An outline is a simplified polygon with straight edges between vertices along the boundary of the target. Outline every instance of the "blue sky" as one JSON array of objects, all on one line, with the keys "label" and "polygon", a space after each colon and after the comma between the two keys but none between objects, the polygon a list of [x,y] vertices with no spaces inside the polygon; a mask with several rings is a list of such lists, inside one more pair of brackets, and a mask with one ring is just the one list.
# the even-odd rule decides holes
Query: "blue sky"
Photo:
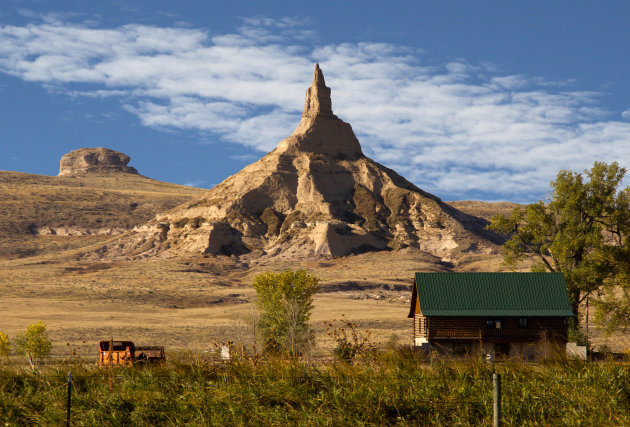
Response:
[{"label": "blue sky", "polygon": [[105,2],[4,0],[0,15],[0,169],[56,175],[60,156],[76,148],[103,146],[127,153],[141,174],[161,180],[209,188],[271,150],[297,127],[315,61],[319,61],[332,92],[334,113],[352,125],[366,154],[402,174],[417,185],[445,200],[475,199],[526,202],[546,197],[550,182],[560,169],[584,170],[598,160],[630,166],[630,2],[597,2],[416,1],[255,1],[249,2],[167,1]]}]

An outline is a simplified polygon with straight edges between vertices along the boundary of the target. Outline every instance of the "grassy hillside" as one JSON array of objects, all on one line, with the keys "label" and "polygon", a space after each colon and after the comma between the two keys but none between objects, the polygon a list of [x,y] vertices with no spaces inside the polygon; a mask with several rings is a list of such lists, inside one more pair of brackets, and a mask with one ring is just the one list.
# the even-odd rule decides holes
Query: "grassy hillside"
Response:
[{"label": "grassy hillside", "polygon": [[[143,176],[123,173],[103,174],[91,174],[84,177],[54,177],[16,172],[0,171],[0,258],[16,258],[41,254],[78,247],[106,239],[108,235],[95,235],[95,233],[107,233],[110,228],[116,231],[129,229],[146,221],[156,214],[202,194],[205,190],[157,181]],[[70,236],[60,236],[69,232]]]},{"label": "grassy hillside", "polygon": [[485,219],[489,221],[494,215],[501,214],[507,217],[518,204],[510,202],[487,202],[468,200],[456,201],[445,202],[449,205],[465,213]]}]

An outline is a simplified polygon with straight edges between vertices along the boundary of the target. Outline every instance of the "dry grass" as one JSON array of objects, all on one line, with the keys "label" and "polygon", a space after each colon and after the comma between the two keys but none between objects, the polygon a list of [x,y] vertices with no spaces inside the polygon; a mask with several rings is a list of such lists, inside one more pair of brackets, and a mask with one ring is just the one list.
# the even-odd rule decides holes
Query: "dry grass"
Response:
[{"label": "dry grass", "polygon": [[445,202],[449,205],[465,213],[485,219],[489,221],[494,216],[498,214],[509,216],[514,208],[520,205],[510,202],[487,202],[466,200],[464,201],[455,201]]},{"label": "dry grass", "polygon": [[41,227],[72,228],[76,230],[113,229],[128,229],[145,222],[155,215],[202,194],[204,190],[157,181],[139,175],[125,174],[89,175],[81,178],[65,177],[55,177],[14,172],[0,171],[0,258],[16,258],[51,253],[82,246],[105,239],[109,236],[81,236],[69,237],[33,235],[36,229]]},{"label": "dry grass", "polygon": [[377,339],[387,339],[391,334],[408,335],[408,299],[410,295],[412,273],[418,270],[441,271],[446,270],[433,257],[418,251],[409,250],[398,252],[371,253],[328,261],[286,262],[250,268],[229,257],[202,257],[186,260],[128,261],[106,263],[74,262],[72,254],[5,261],[0,264],[0,280],[3,292],[0,309],[5,315],[1,330],[11,335],[21,332],[27,324],[37,320],[46,322],[57,346],[66,342],[96,341],[111,336],[130,338],[145,343],[162,343],[172,348],[192,348],[201,350],[216,341],[246,339],[255,296],[251,284],[256,275],[268,270],[305,268],[322,279],[323,287],[316,299],[313,323],[319,332],[323,332],[323,321],[338,318],[343,314],[364,328],[373,330]]},{"label": "dry grass", "polygon": [[[325,261],[297,262],[283,262],[269,265],[248,267],[231,257],[202,257],[185,260],[124,261],[108,263],[89,263],[73,261],[72,253],[0,262],[0,285],[3,297],[0,301],[0,310],[3,314],[0,329],[11,337],[23,331],[28,324],[41,320],[47,324],[54,344],[53,354],[66,356],[74,347],[90,348],[95,352],[97,342],[112,336],[116,339],[130,339],[140,344],[163,344],[171,351],[188,349],[202,351],[211,349],[214,343],[230,340],[249,345],[253,339],[251,321],[253,316],[255,293],[251,287],[254,277],[264,271],[305,268],[322,279],[322,290],[316,297],[312,321],[317,337],[316,355],[329,355],[334,343],[326,336],[324,322],[344,317],[357,323],[361,330],[371,330],[374,341],[386,342],[395,334],[401,344],[411,344],[412,323],[407,318],[413,271],[445,271],[447,267],[436,262],[435,258],[416,250],[370,253]],[[462,271],[484,267],[496,269],[500,261],[496,256],[457,267]],[[627,348],[625,338],[618,336],[608,340],[609,347],[617,351]],[[605,341],[600,335],[595,342],[599,345]]]}]

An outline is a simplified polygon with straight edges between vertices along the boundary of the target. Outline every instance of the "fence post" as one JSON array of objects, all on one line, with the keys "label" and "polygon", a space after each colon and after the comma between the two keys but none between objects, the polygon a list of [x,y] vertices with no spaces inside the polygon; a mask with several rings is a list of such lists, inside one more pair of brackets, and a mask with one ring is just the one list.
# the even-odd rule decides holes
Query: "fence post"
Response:
[{"label": "fence post", "polygon": [[109,343],[108,362],[108,383],[110,392],[111,392],[112,386],[112,375],[113,353],[114,346],[113,342],[113,338],[112,336]]},{"label": "fence post", "polygon": [[68,373],[67,394],[67,415],[66,426],[69,427],[70,425],[71,404],[71,400],[72,380],[72,373],[70,372]]},{"label": "fence post", "polygon": [[494,373],[493,376],[493,427],[500,427],[501,423],[501,378],[500,374]]}]

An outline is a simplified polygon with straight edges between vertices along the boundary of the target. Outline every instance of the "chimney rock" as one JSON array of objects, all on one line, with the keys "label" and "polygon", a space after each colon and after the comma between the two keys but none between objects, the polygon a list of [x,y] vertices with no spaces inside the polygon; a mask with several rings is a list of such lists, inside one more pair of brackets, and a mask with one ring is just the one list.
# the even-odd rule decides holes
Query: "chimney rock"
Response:
[{"label": "chimney rock", "polygon": [[336,118],[333,114],[332,110],[331,95],[331,89],[326,86],[322,70],[320,68],[318,63],[316,63],[313,75],[313,80],[312,85],[306,90],[305,105],[303,113],[303,117],[321,117]]}]

